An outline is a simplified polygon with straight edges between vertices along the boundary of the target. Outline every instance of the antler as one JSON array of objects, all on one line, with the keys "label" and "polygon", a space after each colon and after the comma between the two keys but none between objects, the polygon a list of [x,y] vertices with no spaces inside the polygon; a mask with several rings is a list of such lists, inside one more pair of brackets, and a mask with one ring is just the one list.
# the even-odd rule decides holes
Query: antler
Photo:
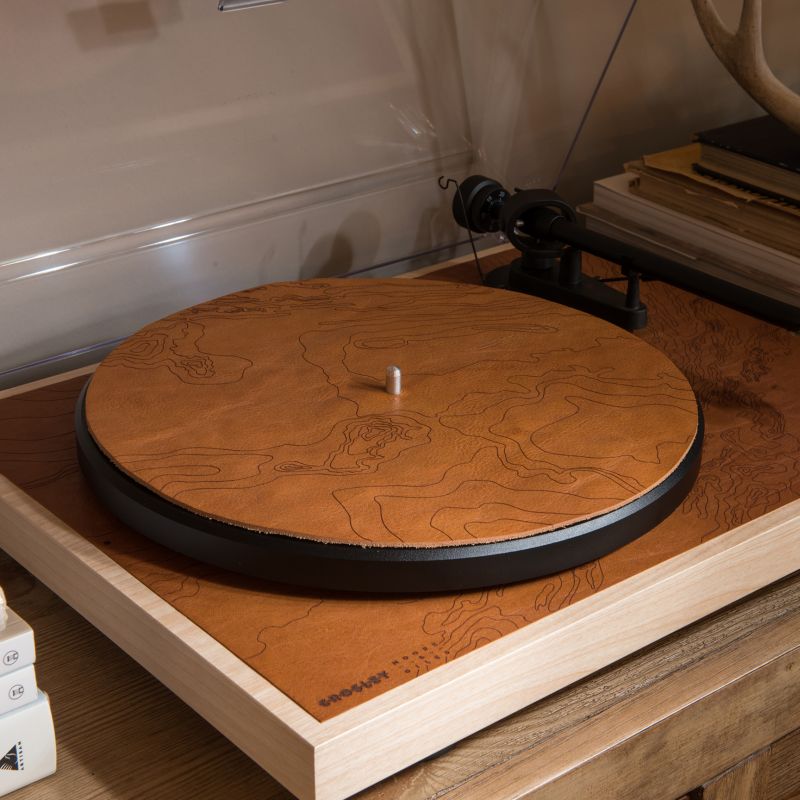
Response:
[{"label": "antler", "polygon": [[724,24],[711,0],[692,0],[695,13],[705,36],[716,55],[739,84],[762,107],[800,135],[800,96],[791,90],[778,80],[766,62],[763,45],[762,30],[762,0],[744,0],[738,27],[735,34]]}]

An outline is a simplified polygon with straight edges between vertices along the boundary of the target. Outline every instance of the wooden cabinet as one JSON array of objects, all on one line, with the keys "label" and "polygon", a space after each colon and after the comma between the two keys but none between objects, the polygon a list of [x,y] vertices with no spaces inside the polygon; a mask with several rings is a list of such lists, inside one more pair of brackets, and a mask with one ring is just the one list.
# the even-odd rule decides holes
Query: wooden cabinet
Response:
[{"label": "wooden cabinet", "polygon": [[727,771],[709,781],[688,796],[689,800],[796,800],[800,795],[800,727],[798,729],[745,759]]}]

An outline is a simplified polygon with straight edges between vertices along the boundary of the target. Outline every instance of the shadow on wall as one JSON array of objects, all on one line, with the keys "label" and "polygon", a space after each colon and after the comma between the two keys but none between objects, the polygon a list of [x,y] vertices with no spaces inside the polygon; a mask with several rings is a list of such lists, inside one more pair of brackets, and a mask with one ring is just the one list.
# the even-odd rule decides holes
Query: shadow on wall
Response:
[{"label": "shadow on wall", "polygon": [[334,234],[327,234],[317,239],[311,247],[300,268],[300,278],[327,277],[343,274],[355,269],[363,269],[374,265],[381,238],[380,222],[375,214],[365,211],[357,211],[348,216],[342,223]]},{"label": "shadow on wall", "polygon": [[179,22],[183,19],[178,0],[121,0],[117,2],[105,2],[93,7],[67,12],[66,20],[81,50],[87,50],[140,42],[157,38],[159,31],[159,26]]}]

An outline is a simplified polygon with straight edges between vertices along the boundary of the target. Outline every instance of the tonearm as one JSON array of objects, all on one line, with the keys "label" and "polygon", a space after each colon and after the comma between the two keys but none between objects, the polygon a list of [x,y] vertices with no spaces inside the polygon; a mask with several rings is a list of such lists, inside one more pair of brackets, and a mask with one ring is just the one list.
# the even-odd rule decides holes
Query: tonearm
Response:
[{"label": "tonearm", "polygon": [[[497,269],[484,276],[487,285],[529,293],[586,311],[630,330],[640,329],[647,324],[647,309],[640,299],[639,286],[641,278],[659,280],[789,329],[800,330],[800,308],[587,229],[580,224],[573,207],[553,191],[543,189],[507,190],[495,180],[475,174],[458,185],[451,210],[458,225],[477,233],[503,233],[522,255],[508,266]],[[627,288],[624,294],[611,287],[608,280],[591,277],[582,272],[581,250],[619,264]]]}]

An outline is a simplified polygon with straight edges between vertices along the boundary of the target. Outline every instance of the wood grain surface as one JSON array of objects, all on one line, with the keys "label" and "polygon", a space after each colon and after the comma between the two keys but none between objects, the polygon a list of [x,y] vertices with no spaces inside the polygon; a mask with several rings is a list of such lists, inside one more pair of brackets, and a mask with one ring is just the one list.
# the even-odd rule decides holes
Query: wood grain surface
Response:
[{"label": "wood grain surface", "polygon": [[[64,521],[316,717],[327,719],[506,635],[800,496],[800,343],[795,336],[666,286],[646,284],[643,289],[652,319],[642,338],[665,352],[688,377],[703,406],[707,425],[702,468],[697,484],[680,509],[650,533],[607,557],[561,574],[500,589],[451,595],[368,599],[332,593],[312,594],[231,575],[168,552],[123,527],[100,508],[83,481],[75,460],[71,415],[81,378],[0,401],[3,436],[0,471]],[[464,269],[453,277],[464,280]]]},{"label": "wood grain surface", "polygon": [[767,793],[768,776],[769,772],[770,748],[766,748],[749,757],[732,769],[727,771],[717,778],[702,787],[702,800],[767,800],[772,796]]},{"label": "wood grain surface", "polygon": [[[800,722],[800,686],[795,678],[800,662],[800,575],[700,622],[458,744],[431,761],[420,763],[360,795],[361,800],[420,800],[437,797],[477,800],[504,798],[547,800],[605,799],[610,800],[667,800],[694,789],[755,751],[793,731]],[[788,740],[770,785],[775,791],[763,800],[784,800],[792,794],[782,790],[799,784],[786,774],[798,760]],[[704,796],[693,791],[693,800]]]},{"label": "wood grain surface", "polygon": [[[746,639],[716,643],[707,648],[689,632],[688,641],[672,640],[676,663],[661,662],[661,675],[650,674],[638,685],[636,669],[617,682],[626,672],[610,669],[588,682],[596,692],[610,696],[593,698],[583,686],[566,692],[589,701],[574,708],[572,719],[547,717],[563,707],[563,703],[543,703],[535,715],[544,722],[544,732],[536,732],[529,716],[511,747],[515,754],[498,761],[491,752],[481,754],[476,740],[469,750],[489,764],[482,770],[463,763],[459,769],[470,778],[446,794],[460,800],[483,800],[488,797],[546,800],[573,800],[577,798],[612,798],[616,800],[637,800],[674,797],[703,783],[708,775],[716,775],[754,751],[796,729],[799,720],[800,688],[795,676],[800,664],[800,618],[796,614],[752,631]],[[693,638],[699,648],[692,658],[685,648]],[[492,742],[490,730],[481,741]],[[381,797],[377,789],[366,797]],[[727,800],[738,795],[720,794]],[[647,659],[636,659],[641,666]]]},{"label": "wood grain surface", "polygon": [[800,796],[800,727],[790,733],[751,755],[728,770],[703,785],[690,800],[797,800]]},{"label": "wood grain surface", "polygon": [[[713,688],[730,681],[730,674],[750,674],[759,688],[753,707],[762,711],[749,717],[749,745],[759,748],[774,741],[771,696],[797,680],[792,669],[777,673],[778,684],[767,682],[763,667],[792,646],[784,632],[800,620],[800,578],[799,574],[710,617],[510,717],[360,794],[358,800],[425,800],[468,797],[477,784],[480,799],[503,797],[498,785],[506,768],[527,777],[532,800],[539,800],[557,777],[554,770],[537,773],[528,756],[550,765],[569,751],[573,777],[603,761],[613,763],[611,784],[594,784],[590,796],[596,800],[618,800],[620,791],[633,793],[637,800],[673,800],[688,783],[707,786],[708,796],[718,798],[716,774],[705,749],[711,744],[717,748],[716,764],[733,767],[741,758],[740,736],[721,737],[717,725],[726,718],[734,725],[748,713],[738,691],[721,698]],[[16,792],[18,800],[186,800],[290,800],[293,796],[25,570],[0,552],[0,572],[11,606],[35,627],[38,653],[37,676],[51,699],[57,733],[59,765],[56,775]],[[800,729],[771,745],[766,794],[748,800],[794,800],[800,793]],[[640,761],[631,761],[607,743],[624,726],[638,736],[634,723],[643,708],[650,713],[646,731],[672,723],[671,740],[687,743],[676,756],[655,747]],[[678,719],[667,712],[681,707],[688,683],[711,701],[704,706],[692,702]],[[690,737],[690,725],[706,716],[708,741]],[[655,771],[664,783],[644,793],[642,780]],[[784,711],[785,717],[800,719],[799,698]],[[684,800],[701,800],[705,795],[700,788]],[[566,785],[559,800],[575,800]],[[747,647],[748,640],[761,634],[757,648]],[[754,666],[751,654],[760,647],[760,662]],[[702,675],[691,671],[702,665]]]},{"label": "wood grain surface", "polygon": [[15,610],[34,627],[37,655],[36,669],[39,686],[49,694],[55,727],[58,765],[56,774],[15,792],[14,800],[249,800],[287,800],[293,796],[169,690],[30,574],[0,551],[0,579]]},{"label": "wood grain surface", "polygon": [[[202,516],[264,532],[344,544],[429,547],[499,541],[545,532],[607,513],[634,500],[661,483],[685,457],[698,428],[696,400],[687,380],[665,355],[633,335],[595,317],[538,298],[484,287],[423,280],[339,280],[275,283],[200,304],[145,327],[111,353],[93,375],[85,401],[88,430],[107,456],[124,472],[159,495]],[[403,374],[403,392],[395,397],[384,390],[386,367],[398,364]]]}]

